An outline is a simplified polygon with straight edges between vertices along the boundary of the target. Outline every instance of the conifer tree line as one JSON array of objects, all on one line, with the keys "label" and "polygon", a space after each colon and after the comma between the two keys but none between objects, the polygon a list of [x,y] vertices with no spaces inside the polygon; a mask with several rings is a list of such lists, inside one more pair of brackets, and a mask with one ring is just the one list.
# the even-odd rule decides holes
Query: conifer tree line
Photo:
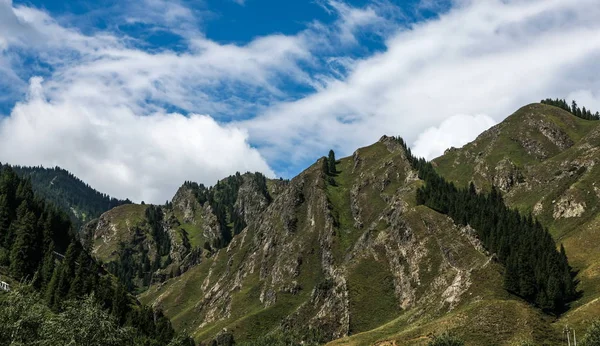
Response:
[{"label": "conifer tree line", "polygon": [[[209,188],[202,184],[188,181],[184,182],[184,186],[192,189],[197,199],[200,204],[209,203],[219,223],[221,237],[221,241],[215,240],[214,244],[208,244],[211,248],[217,249],[225,247],[230,243],[234,235],[238,234],[247,226],[242,216],[237,213],[234,206],[237,199],[239,190],[244,181],[244,177],[238,171],[236,174],[220,180],[213,186]],[[273,200],[268,191],[267,184],[267,178],[259,172],[253,173],[246,172],[245,176],[249,174],[261,193],[269,203]]]},{"label": "conifer tree line", "polygon": [[517,211],[506,206],[500,193],[494,186],[489,193],[478,193],[472,182],[468,188],[458,188],[452,183],[447,181],[436,172],[431,163],[422,158],[415,157],[401,137],[396,139],[404,147],[407,157],[414,169],[418,170],[419,178],[425,181],[425,185],[419,188],[416,195],[417,203],[425,205],[452,218],[458,224],[469,225],[476,230],[479,238],[488,251],[495,254],[498,260],[505,267],[504,288],[548,312],[559,313],[566,309],[566,304],[577,297],[575,274],[570,267],[563,245],[558,252],[555,243],[548,231],[530,215],[522,215]]},{"label": "conifer tree line", "polygon": [[135,330],[135,345],[167,345],[175,334],[169,320],[159,311],[140,305],[115,278],[104,271],[101,265],[90,256],[89,251],[81,245],[67,215],[33,194],[31,180],[20,178],[12,168],[4,166],[0,170],[0,271],[7,273],[16,281],[29,282],[48,308],[55,313],[62,313],[65,302],[81,299],[93,293],[100,309],[110,312],[120,326],[128,326]]},{"label": "conifer tree line", "polygon": [[150,205],[146,208],[145,214],[146,218],[151,230],[151,234],[153,238],[156,243],[159,256],[164,256],[169,254],[170,249],[171,245],[170,238],[164,226],[163,221],[163,212],[160,206]]},{"label": "conifer tree line", "polygon": [[34,193],[49,202],[53,204],[68,215],[75,229],[79,229],[84,223],[98,217],[103,213],[111,209],[120,205],[131,203],[131,200],[121,200],[111,197],[106,194],[97,191],[71,173],[59,167],[50,168],[36,167],[10,166],[20,177],[30,179]]},{"label": "conifer tree line", "polygon": [[587,120],[600,120],[600,112],[596,111],[595,113],[585,107],[580,108],[575,100],[572,101],[570,106],[564,99],[552,99],[548,98],[541,101],[541,103],[558,107],[580,118]]}]

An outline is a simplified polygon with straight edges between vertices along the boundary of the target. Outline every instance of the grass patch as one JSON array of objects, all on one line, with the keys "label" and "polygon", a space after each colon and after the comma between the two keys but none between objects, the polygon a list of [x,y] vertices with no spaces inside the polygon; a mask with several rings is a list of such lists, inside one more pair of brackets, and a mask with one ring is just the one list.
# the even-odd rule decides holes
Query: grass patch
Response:
[{"label": "grass patch", "polygon": [[400,312],[400,308],[395,296],[393,278],[387,264],[378,261],[371,257],[362,260],[350,271],[347,279],[349,295],[350,323],[350,332],[352,334],[369,330],[375,328],[396,317]]}]

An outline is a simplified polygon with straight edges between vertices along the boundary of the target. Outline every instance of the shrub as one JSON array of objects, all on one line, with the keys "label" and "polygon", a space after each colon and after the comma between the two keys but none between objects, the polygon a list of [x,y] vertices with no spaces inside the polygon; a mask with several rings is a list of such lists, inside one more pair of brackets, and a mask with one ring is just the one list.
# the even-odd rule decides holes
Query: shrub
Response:
[{"label": "shrub", "polygon": [[590,327],[587,331],[580,343],[583,346],[600,346],[600,320],[595,320],[597,321],[593,321],[591,326]]},{"label": "shrub", "polygon": [[460,339],[456,337],[448,332],[444,332],[443,334],[437,335],[432,336],[432,339],[429,341],[428,346],[464,346],[464,342]]}]

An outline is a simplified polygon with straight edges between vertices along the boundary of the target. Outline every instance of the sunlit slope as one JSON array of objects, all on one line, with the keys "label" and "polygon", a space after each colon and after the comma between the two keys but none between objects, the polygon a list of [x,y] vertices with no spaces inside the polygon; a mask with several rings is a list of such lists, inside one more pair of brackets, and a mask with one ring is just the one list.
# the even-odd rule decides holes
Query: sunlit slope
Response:
[{"label": "sunlit slope", "polygon": [[[590,320],[600,315],[600,249],[597,245],[600,240],[600,149],[600,123],[596,121],[582,120],[556,107],[538,104],[524,107],[501,123],[462,148],[449,151],[434,162],[439,173],[461,185],[466,185],[472,180],[478,188],[488,189],[492,184],[500,187],[508,205],[515,207],[526,213],[532,213],[548,228],[558,243],[563,243],[572,266],[579,271],[578,278],[581,282],[579,288],[583,294],[580,299],[572,303],[571,309],[554,324],[560,330],[566,323],[583,332],[589,325]],[[528,138],[533,134],[538,134],[535,142]]]}]

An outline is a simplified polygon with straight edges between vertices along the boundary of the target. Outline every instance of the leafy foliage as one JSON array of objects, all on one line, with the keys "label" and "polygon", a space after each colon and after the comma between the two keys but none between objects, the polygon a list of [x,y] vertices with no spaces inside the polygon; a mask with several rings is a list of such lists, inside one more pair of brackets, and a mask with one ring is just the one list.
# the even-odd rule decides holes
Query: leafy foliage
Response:
[{"label": "leafy foliage", "polygon": [[563,246],[559,252],[549,232],[536,220],[530,215],[524,216],[506,206],[499,191],[494,187],[489,194],[477,192],[473,184],[464,189],[456,187],[437,174],[431,163],[413,156],[403,139],[397,139],[407,152],[407,156],[414,168],[418,170],[419,176],[426,184],[417,190],[417,202],[449,216],[458,224],[469,225],[477,231],[480,239],[488,251],[495,253],[498,259],[505,267],[504,285],[507,290],[516,294],[545,310],[558,313],[564,310],[566,303],[577,297],[575,276],[570,267]]},{"label": "leafy foliage", "polygon": [[600,120],[600,112],[591,113],[591,110],[587,109],[584,107],[580,108],[573,99],[571,106],[563,99],[554,99],[547,98],[549,99],[542,100],[541,103],[558,107],[580,118],[587,120]]},{"label": "leafy foliage", "polygon": [[430,346],[463,346],[464,342],[460,339],[454,336],[448,332],[441,333],[443,334],[433,336],[431,340],[429,341],[427,345]]},{"label": "leafy foliage", "polygon": [[326,341],[316,329],[306,329],[301,332],[295,331],[288,331],[284,332],[280,330],[273,332],[255,339],[246,341],[241,343],[236,343],[231,333],[223,332],[221,333],[211,342],[207,345],[214,346],[228,346],[232,345],[245,346],[297,346],[295,345],[314,346],[321,345]]},{"label": "leafy foliage", "polygon": [[[26,287],[0,296],[0,339],[11,345],[58,346],[71,345],[106,346],[135,345],[157,345],[140,336],[138,331],[131,327],[120,326],[114,315],[101,308],[101,304],[96,300],[93,294],[77,299],[65,301],[62,305],[60,312],[55,313],[43,303],[38,294]],[[169,346],[189,346],[193,345],[189,338],[178,336],[170,341]]]},{"label": "leafy foliage", "polygon": [[0,172],[0,215],[4,215],[3,226],[0,230],[0,253],[9,253],[8,258],[4,258],[2,264],[9,269],[12,278],[18,281],[30,281],[32,286],[44,300],[49,310],[59,314],[65,312],[66,301],[94,294],[101,309],[109,310],[120,326],[128,326],[136,330],[136,339],[145,340],[144,344],[167,344],[173,336],[174,332],[168,319],[160,312],[142,306],[119,284],[92,258],[79,242],[67,216],[34,195],[30,180],[21,178],[9,167],[3,167]]},{"label": "leafy foliage", "polygon": [[69,172],[59,167],[51,168],[12,166],[12,169],[21,177],[30,180],[32,188],[36,195],[41,197],[53,204],[68,215],[76,229],[88,221],[98,217],[104,212],[123,204],[132,203],[128,200],[119,200],[97,191],[85,183]]},{"label": "leafy foliage", "polygon": [[591,326],[589,328],[581,341],[581,345],[584,346],[600,346],[600,320],[597,320],[592,322]]}]

